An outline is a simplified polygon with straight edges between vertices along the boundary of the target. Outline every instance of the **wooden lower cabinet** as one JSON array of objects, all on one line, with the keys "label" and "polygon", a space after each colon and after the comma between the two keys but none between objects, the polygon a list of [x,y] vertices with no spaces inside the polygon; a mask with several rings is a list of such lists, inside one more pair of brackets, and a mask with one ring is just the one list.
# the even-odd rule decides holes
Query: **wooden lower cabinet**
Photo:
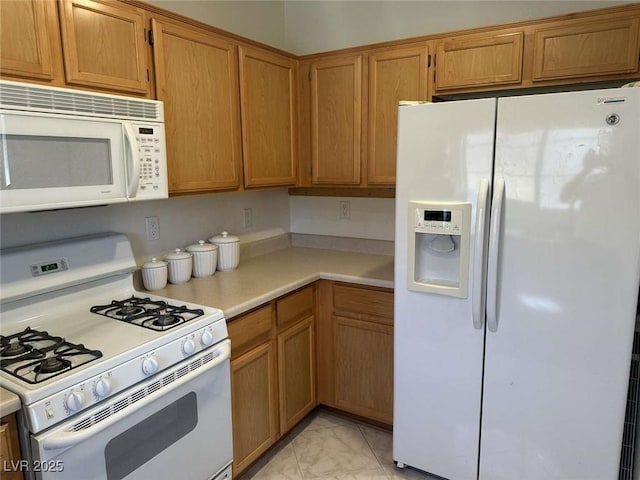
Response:
[{"label": "wooden lower cabinet", "polygon": [[345,284],[322,280],[318,284],[317,352],[318,372],[318,398],[320,403],[361,417],[388,425],[392,425],[393,413],[393,292],[388,289]]},{"label": "wooden lower cabinet", "polygon": [[273,301],[230,321],[228,329],[232,345],[231,374],[233,438],[234,453],[233,474],[235,478],[241,474],[285,433],[301,420],[317,405],[315,367],[315,285],[310,285]]},{"label": "wooden lower cabinet", "polygon": [[275,356],[275,346],[273,341],[268,341],[231,361],[231,377],[234,461],[233,466],[234,476],[240,473],[244,470],[275,442],[278,437]]},{"label": "wooden lower cabinet", "polygon": [[333,317],[334,332],[335,406],[351,413],[392,425],[393,410],[393,326],[339,317]]},{"label": "wooden lower cabinet", "polygon": [[230,321],[228,329],[232,345],[231,374],[234,458],[233,469],[234,477],[238,476],[320,403],[381,424],[391,425],[393,411],[393,290],[321,280],[277,299]]},{"label": "wooden lower cabinet", "polygon": [[15,413],[1,418],[0,423],[0,477],[4,480],[22,480],[23,476],[20,470],[11,467],[17,465],[21,457],[18,436],[16,418]]},{"label": "wooden lower cabinet", "polygon": [[277,340],[279,400],[280,422],[280,431],[283,435],[307,415],[316,406],[315,369],[315,350],[314,319],[312,316],[295,324],[278,335]]}]

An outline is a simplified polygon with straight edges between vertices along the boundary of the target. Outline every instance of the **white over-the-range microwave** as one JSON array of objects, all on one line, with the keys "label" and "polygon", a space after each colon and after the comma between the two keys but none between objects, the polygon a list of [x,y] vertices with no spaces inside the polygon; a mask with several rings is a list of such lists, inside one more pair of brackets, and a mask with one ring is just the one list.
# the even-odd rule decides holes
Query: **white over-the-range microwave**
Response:
[{"label": "white over-the-range microwave", "polygon": [[168,191],[163,102],[157,101],[0,80],[0,213],[61,209],[133,201],[168,198]]}]

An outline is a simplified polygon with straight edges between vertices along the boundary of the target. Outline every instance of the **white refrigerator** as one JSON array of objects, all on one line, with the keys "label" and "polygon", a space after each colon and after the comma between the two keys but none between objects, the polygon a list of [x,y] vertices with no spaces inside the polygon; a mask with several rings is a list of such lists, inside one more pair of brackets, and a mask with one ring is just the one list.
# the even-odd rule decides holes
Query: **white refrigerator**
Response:
[{"label": "white refrigerator", "polygon": [[393,458],[401,466],[410,466],[453,480],[617,480],[640,274],[640,87],[399,106],[395,260],[394,410]]}]

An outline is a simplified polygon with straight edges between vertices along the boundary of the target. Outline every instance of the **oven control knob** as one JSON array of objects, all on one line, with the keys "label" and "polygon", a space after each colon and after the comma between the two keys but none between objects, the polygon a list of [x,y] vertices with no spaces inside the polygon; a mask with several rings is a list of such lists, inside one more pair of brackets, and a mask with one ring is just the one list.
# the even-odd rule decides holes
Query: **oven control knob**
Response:
[{"label": "oven control knob", "polygon": [[206,330],[202,333],[201,338],[201,342],[203,346],[210,346],[213,342],[213,335],[211,331],[210,330]]},{"label": "oven control knob", "polygon": [[111,384],[109,380],[104,378],[100,378],[96,383],[94,389],[96,396],[101,397],[105,397],[111,393]]},{"label": "oven control knob", "polygon": [[159,365],[157,360],[155,356],[150,356],[146,358],[145,358],[142,363],[142,369],[145,375],[150,375],[157,372],[159,368]]},{"label": "oven control knob", "polygon": [[196,345],[193,339],[189,338],[184,341],[184,342],[182,346],[183,353],[187,355],[193,354],[195,352],[196,346]]},{"label": "oven control knob", "polygon": [[79,410],[83,407],[84,401],[84,396],[83,392],[76,390],[72,390],[65,400],[65,405],[70,411],[75,412]]}]

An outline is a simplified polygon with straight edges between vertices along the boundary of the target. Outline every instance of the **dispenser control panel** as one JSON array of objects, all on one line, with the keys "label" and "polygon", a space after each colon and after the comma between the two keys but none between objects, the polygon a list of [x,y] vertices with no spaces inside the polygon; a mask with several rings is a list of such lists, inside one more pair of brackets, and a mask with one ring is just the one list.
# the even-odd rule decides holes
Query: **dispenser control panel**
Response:
[{"label": "dispenser control panel", "polygon": [[414,227],[416,232],[436,234],[462,235],[463,221],[464,217],[462,209],[431,209],[415,206],[415,214]]},{"label": "dispenser control panel", "polygon": [[470,227],[472,203],[466,202],[411,201],[408,205],[408,226],[407,275],[407,289],[414,291],[464,298],[468,295]]}]

